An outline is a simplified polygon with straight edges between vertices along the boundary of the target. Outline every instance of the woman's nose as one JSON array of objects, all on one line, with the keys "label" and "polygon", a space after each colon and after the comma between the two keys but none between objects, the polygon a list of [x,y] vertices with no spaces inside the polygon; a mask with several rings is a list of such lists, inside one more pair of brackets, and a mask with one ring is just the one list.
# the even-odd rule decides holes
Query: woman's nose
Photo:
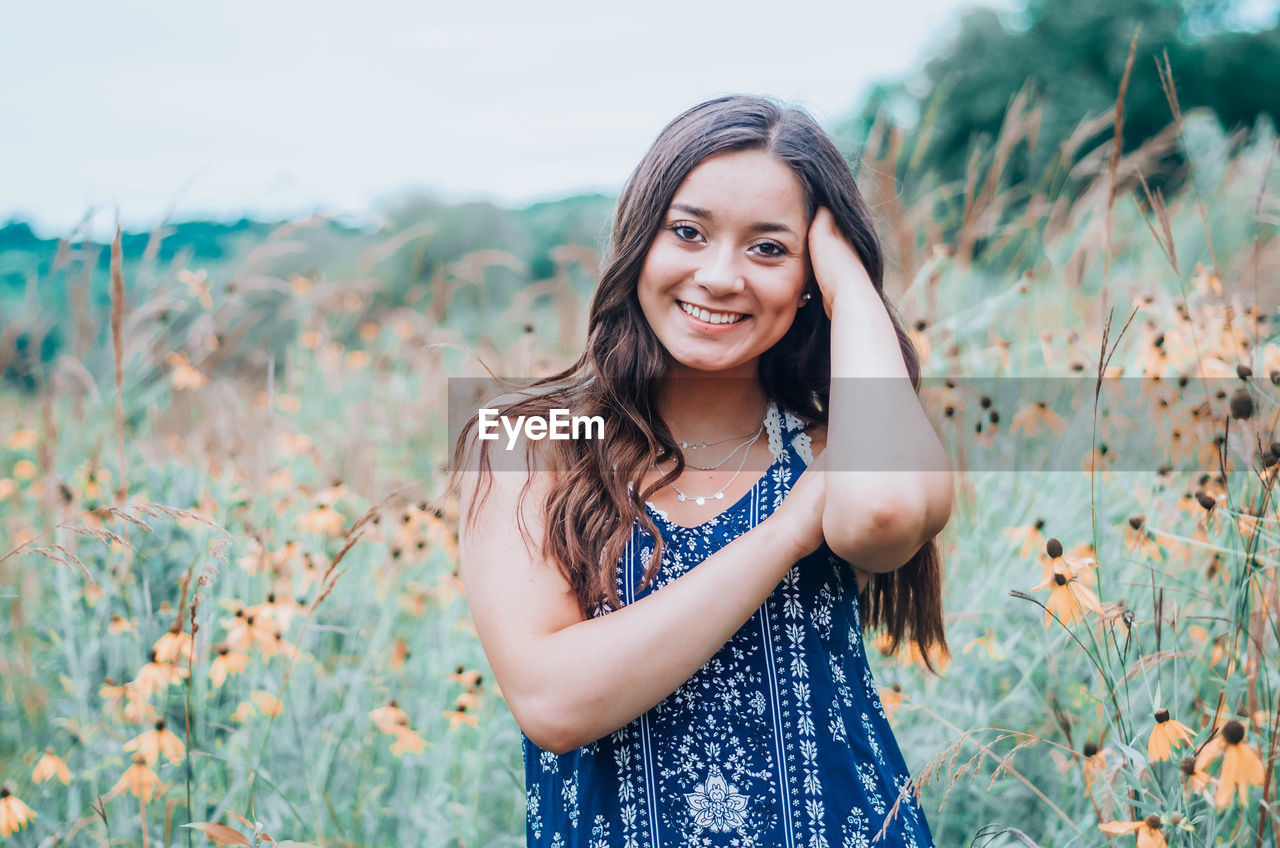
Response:
[{"label": "woman's nose", "polygon": [[736,253],[729,245],[709,253],[708,259],[695,270],[694,281],[710,291],[721,292],[739,291],[745,285],[741,270],[738,266]]}]

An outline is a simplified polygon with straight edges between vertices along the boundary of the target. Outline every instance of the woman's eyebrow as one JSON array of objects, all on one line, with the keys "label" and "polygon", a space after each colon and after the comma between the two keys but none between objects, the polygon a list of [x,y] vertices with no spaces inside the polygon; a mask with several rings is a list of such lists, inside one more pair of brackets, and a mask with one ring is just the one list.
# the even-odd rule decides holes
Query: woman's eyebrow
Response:
[{"label": "woman's eyebrow", "polygon": [[[786,232],[793,236],[798,237],[793,229],[781,223],[765,222],[757,222],[748,226],[749,231],[755,233]],[[673,203],[671,208],[682,211],[694,216],[702,218],[714,224],[714,216],[709,210],[683,203]]]}]

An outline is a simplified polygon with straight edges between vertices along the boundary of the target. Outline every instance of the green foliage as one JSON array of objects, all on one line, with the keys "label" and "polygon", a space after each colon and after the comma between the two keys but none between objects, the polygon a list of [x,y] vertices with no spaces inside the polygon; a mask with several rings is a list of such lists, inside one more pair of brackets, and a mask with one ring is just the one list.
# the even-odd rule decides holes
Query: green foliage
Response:
[{"label": "green foliage", "polygon": [[[1183,112],[1202,106],[1212,107],[1226,127],[1251,126],[1261,114],[1280,119],[1280,91],[1273,83],[1280,75],[1280,25],[1262,32],[1226,32],[1235,4],[1224,1],[1182,2],[1175,0],[1032,0],[1015,21],[981,7],[965,15],[956,34],[924,68],[922,80],[882,83],[874,89],[860,112],[841,129],[856,145],[865,142],[878,113],[885,109],[896,124],[921,120],[931,104],[944,99],[947,108],[935,112],[925,151],[906,148],[903,159],[915,157],[944,181],[962,181],[972,146],[991,147],[1011,99],[1025,84],[1044,113],[1035,150],[1012,159],[1009,177],[1013,182],[1042,171],[1057,153],[1061,143],[1084,117],[1113,111],[1134,32],[1140,33],[1124,108],[1124,151],[1132,151],[1173,121],[1153,60],[1167,51]],[[1077,159],[1112,132],[1106,127],[1078,150]],[[1162,184],[1161,174],[1153,176],[1153,184]],[[1166,178],[1178,163],[1170,161]]]}]

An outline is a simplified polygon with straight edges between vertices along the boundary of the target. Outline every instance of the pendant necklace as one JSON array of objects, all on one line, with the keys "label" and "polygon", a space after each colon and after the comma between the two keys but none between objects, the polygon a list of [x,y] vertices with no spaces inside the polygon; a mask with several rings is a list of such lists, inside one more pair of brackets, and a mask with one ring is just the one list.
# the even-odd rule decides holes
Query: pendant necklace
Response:
[{"label": "pendant necklace", "polygon": [[[726,489],[728,489],[741,473],[746,463],[749,453],[750,446],[758,440],[764,429],[764,421],[749,442],[744,443],[748,450],[744,453],[738,469],[725,485],[718,491],[710,495],[698,496],[685,493],[672,483],[668,484],[676,493],[678,502],[694,501],[696,505],[701,506],[711,499],[722,500]],[[655,470],[660,471],[655,464]]]}]

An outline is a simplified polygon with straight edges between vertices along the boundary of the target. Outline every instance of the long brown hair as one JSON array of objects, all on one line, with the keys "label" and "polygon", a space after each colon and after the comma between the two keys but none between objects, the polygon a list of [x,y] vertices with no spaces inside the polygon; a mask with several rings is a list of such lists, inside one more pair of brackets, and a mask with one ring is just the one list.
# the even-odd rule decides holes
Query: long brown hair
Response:
[{"label": "long brown hair", "polygon": [[[685,470],[683,454],[657,410],[658,394],[668,370],[669,355],[647,324],[636,294],[643,263],[676,191],[691,171],[708,156],[728,151],[761,150],[789,164],[804,188],[809,221],[819,205],[826,206],[862,261],[891,318],[913,386],[919,392],[919,358],[894,309],[883,297],[883,255],[870,217],[847,163],[821,127],[804,111],[759,96],[739,95],[716,98],[691,108],[667,124],[629,178],[617,202],[600,278],[591,303],[586,348],[570,367],[532,383],[529,395],[501,406],[502,415],[548,416],[551,409],[569,409],[573,415],[602,416],[607,423],[603,438],[540,441],[562,483],[549,496],[541,555],[554,562],[573,590],[584,618],[589,617],[604,603],[621,608],[615,568],[637,519],[656,544],[638,589],[652,582],[661,565],[663,541],[643,502]],[[874,574],[859,600],[863,630],[884,625],[894,651],[904,639],[913,641],[931,672],[934,648],[948,654],[941,607],[941,570],[936,541],[931,539],[906,565],[892,572]],[[784,337],[758,359],[758,373],[765,393],[780,406],[811,422],[828,422],[831,323],[821,308],[800,309]],[[460,430],[448,490],[456,493],[470,431],[477,425],[478,413]],[[664,457],[675,457],[676,468],[644,490],[639,485],[649,464]],[[478,442],[481,474],[492,483],[487,442]],[[812,273],[805,286],[819,302],[822,297]],[[472,522],[480,509],[477,502],[465,520]],[[522,505],[532,479],[530,474],[520,495]],[[534,443],[526,442],[527,460]]]}]

